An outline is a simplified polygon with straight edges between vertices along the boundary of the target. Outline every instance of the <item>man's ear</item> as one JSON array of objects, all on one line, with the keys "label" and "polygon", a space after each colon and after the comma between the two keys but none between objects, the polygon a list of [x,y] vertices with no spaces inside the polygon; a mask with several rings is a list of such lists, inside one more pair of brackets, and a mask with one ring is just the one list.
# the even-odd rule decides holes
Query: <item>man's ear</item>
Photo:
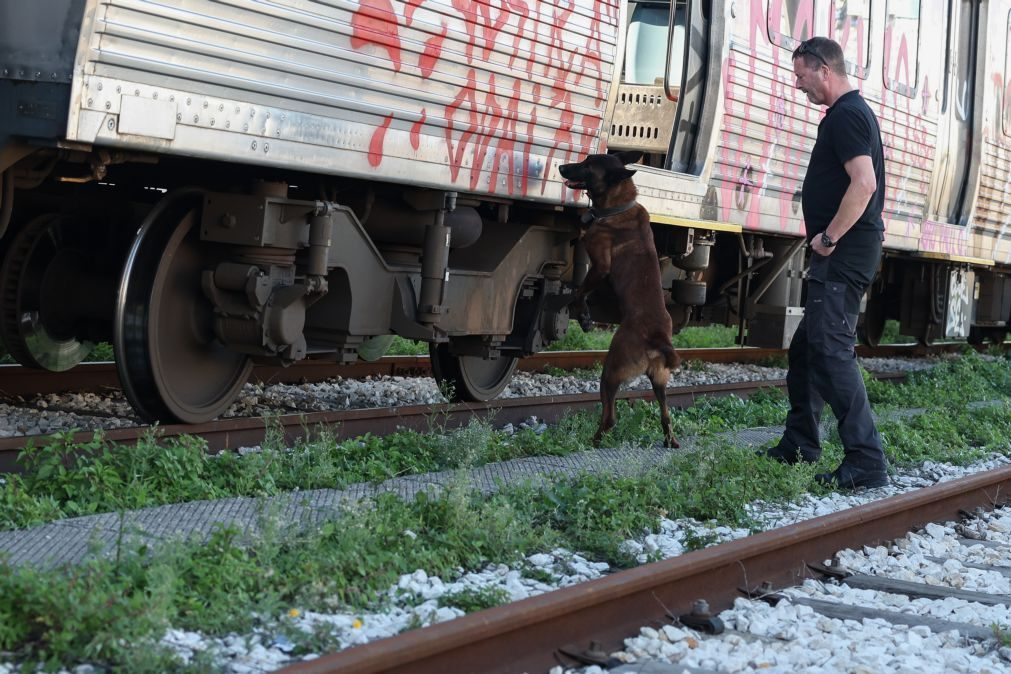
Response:
[{"label": "man's ear", "polygon": [[643,158],[643,151],[621,151],[614,154],[623,162],[621,163],[625,165],[637,163]]}]

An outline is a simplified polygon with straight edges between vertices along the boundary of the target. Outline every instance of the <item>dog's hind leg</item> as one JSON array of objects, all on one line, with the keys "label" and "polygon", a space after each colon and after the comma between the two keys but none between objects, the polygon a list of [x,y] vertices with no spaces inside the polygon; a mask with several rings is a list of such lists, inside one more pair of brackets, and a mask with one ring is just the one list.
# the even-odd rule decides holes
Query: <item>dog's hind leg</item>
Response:
[{"label": "dog's hind leg", "polygon": [[599,446],[603,434],[615,426],[616,422],[616,415],[615,408],[617,392],[625,379],[626,360],[622,346],[624,339],[624,333],[620,327],[612,339],[611,346],[605,359],[600,382],[600,396],[602,407],[600,425],[593,439],[593,446]]},{"label": "dog's hind leg", "polygon": [[672,432],[670,412],[666,402],[666,388],[670,375],[670,370],[660,360],[653,360],[647,373],[650,379],[656,400],[660,410],[660,419],[665,441],[665,446],[675,448],[680,446]]},{"label": "dog's hind leg", "polygon": [[598,429],[593,438],[593,446],[599,447],[603,435],[616,425],[615,409],[616,395],[621,383],[620,379],[616,380],[612,377],[608,377],[608,370],[606,365],[600,381],[600,396],[602,407],[600,423]]}]

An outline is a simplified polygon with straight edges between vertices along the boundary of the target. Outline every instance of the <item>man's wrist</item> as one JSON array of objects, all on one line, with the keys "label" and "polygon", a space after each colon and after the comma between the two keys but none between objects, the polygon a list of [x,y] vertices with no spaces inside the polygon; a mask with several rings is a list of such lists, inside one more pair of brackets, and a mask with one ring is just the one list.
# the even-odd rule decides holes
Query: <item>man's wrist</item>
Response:
[{"label": "man's wrist", "polygon": [[837,240],[830,236],[827,231],[823,231],[820,235],[820,243],[826,248],[832,248],[837,244]]}]

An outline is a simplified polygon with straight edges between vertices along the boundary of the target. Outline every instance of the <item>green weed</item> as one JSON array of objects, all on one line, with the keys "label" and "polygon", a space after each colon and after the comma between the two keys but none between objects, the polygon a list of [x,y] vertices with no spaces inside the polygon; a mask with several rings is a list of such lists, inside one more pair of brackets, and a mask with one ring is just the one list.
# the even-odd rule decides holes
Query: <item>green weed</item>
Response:
[{"label": "green weed", "polygon": [[508,603],[510,599],[510,595],[505,589],[500,587],[489,586],[480,588],[466,589],[442,595],[439,600],[441,606],[458,608],[466,613],[470,613]]}]

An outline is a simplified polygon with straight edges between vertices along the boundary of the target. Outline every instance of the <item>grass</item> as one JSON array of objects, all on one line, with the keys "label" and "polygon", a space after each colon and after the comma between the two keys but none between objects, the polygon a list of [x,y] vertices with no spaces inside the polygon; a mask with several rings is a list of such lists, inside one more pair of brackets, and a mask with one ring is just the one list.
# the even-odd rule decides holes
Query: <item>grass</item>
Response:
[{"label": "grass", "polygon": [[[206,545],[179,545],[152,553],[148,548],[127,546],[112,558],[95,559],[83,566],[46,571],[29,568],[0,568],[0,649],[30,662],[41,662],[53,668],[83,660],[111,668],[136,670],[140,648],[156,654],[153,643],[168,625],[218,635],[275,627],[293,607],[311,607],[315,610],[357,609],[375,605],[380,592],[391,586],[400,575],[422,567],[430,574],[452,579],[463,569],[479,569],[490,562],[518,564],[524,555],[563,546],[624,567],[634,563],[620,548],[623,539],[657,529],[660,515],[742,518],[743,509],[718,502],[716,486],[727,482],[722,474],[750,460],[746,450],[711,451],[704,461],[686,458],[638,475],[618,478],[587,475],[560,481],[541,490],[530,486],[510,487],[488,497],[461,483],[439,497],[422,496],[408,504],[389,494],[379,497],[372,508],[351,508],[335,520],[293,536],[281,536],[276,528],[250,548],[240,545],[237,530],[220,529]],[[745,497],[798,493],[801,484],[784,470],[772,480],[739,479],[734,485]],[[507,600],[500,589],[453,593],[439,603],[473,611]],[[167,654],[147,656],[158,666],[166,666]],[[321,639],[319,634],[305,634],[304,639]]]},{"label": "grass", "polygon": [[[731,347],[736,345],[737,328],[728,326],[713,325],[704,327],[687,327],[671,338],[675,348],[708,348]],[[576,321],[570,321],[567,333],[563,338],[551,344],[547,350],[552,351],[608,350],[615,329],[594,329],[588,332],[584,331]]]},{"label": "grass", "polygon": [[[164,440],[150,433],[133,446],[119,446],[96,433],[88,444],[74,444],[72,432],[58,434],[46,446],[26,448],[18,458],[25,472],[8,476],[0,488],[0,528],[22,528],[62,518],[197,500],[241,496],[267,496],[298,489],[343,488],[359,482],[380,482],[397,476],[460,468],[530,456],[565,455],[585,450],[597,427],[597,412],[582,412],[565,417],[541,434],[523,428],[510,435],[494,429],[488,422],[473,421],[463,428],[448,433],[436,426],[426,433],[404,430],[385,437],[366,436],[340,441],[323,429],[315,440],[288,449],[275,439],[263,451],[240,456],[231,452],[210,456],[202,439],[186,436]],[[674,415],[674,431],[680,435],[706,435],[744,426],[776,424],[786,413],[786,403],[781,392],[771,389],[754,395],[749,403],[734,397],[700,399],[693,407]],[[657,406],[652,401],[631,405],[623,401],[618,405],[618,424],[605,439],[608,444],[650,446],[662,440]]]}]

